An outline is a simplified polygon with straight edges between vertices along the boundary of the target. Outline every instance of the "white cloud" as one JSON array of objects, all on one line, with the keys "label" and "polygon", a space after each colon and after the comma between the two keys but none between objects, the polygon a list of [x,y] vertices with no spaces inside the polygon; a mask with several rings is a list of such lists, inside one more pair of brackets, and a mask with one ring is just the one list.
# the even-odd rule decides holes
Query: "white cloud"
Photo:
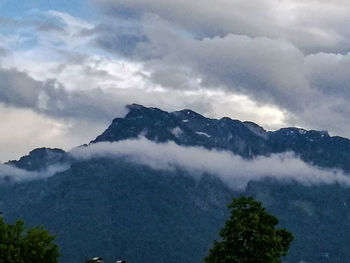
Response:
[{"label": "white cloud", "polygon": [[35,180],[44,179],[50,177],[59,172],[61,172],[68,169],[70,167],[67,165],[53,165],[42,171],[39,171],[31,172],[11,166],[11,165],[0,164],[0,183],[9,182],[22,182]]},{"label": "white cloud", "polygon": [[[339,170],[333,169],[324,169],[307,164],[290,152],[279,154],[274,154],[268,157],[264,156],[260,156],[251,160],[244,159],[239,156],[226,151],[212,150],[208,150],[201,147],[188,147],[180,146],[172,142],[158,144],[142,137],[134,140],[126,140],[118,142],[101,142],[87,146],[74,148],[69,152],[70,156],[78,161],[99,158],[115,159],[120,158],[125,158],[129,162],[148,166],[157,170],[170,170],[183,169],[196,179],[200,179],[205,174],[216,176],[234,190],[243,190],[250,181],[271,178],[283,183],[296,182],[308,186],[323,184],[331,184],[338,183],[346,186],[350,186],[350,177]],[[31,172],[8,165],[0,164],[0,183],[8,181],[17,182],[45,179],[70,168],[70,164],[52,165],[44,170]]]},{"label": "white cloud", "polygon": [[0,163],[19,158],[34,149],[44,146],[54,148],[60,148],[68,150],[75,146],[89,142],[93,138],[100,134],[105,128],[108,123],[104,123],[82,120],[77,120],[71,121],[62,119],[52,118],[38,114],[29,109],[22,109],[6,106],[0,103],[0,118],[2,122],[0,132]]},{"label": "white cloud", "polygon": [[113,143],[103,142],[73,149],[70,153],[73,157],[79,160],[85,160],[93,158],[113,158],[126,157],[127,161],[138,163],[162,170],[174,169],[178,167],[188,170],[194,176],[198,178],[204,174],[211,174],[217,176],[224,182],[234,189],[244,189],[250,180],[260,180],[266,178],[273,178],[279,181],[286,182],[294,181],[306,185],[340,183],[350,186],[350,178],[338,170],[330,169],[327,170],[312,166],[305,163],[291,153],[276,154],[269,157],[260,156],[252,160],[247,160],[240,157],[229,152],[214,150],[208,150],[198,147],[183,147],[171,142],[159,144],[149,141],[144,138],[140,138],[136,140],[127,140]]},{"label": "white cloud", "polygon": [[52,10],[47,12],[47,15],[53,19],[53,23],[58,27],[53,30],[40,31],[42,32],[37,35],[39,44],[47,47],[53,49],[68,49],[72,50],[77,49],[86,49],[89,42],[93,39],[93,35],[87,34],[86,35],[86,31],[92,30],[95,25],[85,20],[72,16],[67,13]]}]

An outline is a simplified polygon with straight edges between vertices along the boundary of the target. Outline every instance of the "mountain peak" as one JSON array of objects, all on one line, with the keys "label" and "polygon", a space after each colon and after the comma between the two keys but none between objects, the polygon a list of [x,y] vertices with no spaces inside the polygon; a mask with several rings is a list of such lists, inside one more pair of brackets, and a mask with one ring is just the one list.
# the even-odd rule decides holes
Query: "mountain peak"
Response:
[{"label": "mountain peak", "polygon": [[151,140],[162,142],[169,140],[175,140],[174,135],[172,131],[177,127],[181,128],[185,128],[182,122],[179,122],[172,114],[157,108],[143,106],[136,104],[132,104],[127,106],[129,113],[123,118],[114,119],[112,123],[105,132],[104,132],[93,141],[90,143],[94,143],[102,141],[110,141],[110,142],[136,138],[142,135]]},{"label": "mountain peak", "polygon": [[19,168],[24,169],[30,171],[34,170],[38,170],[46,168],[50,165],[55,163],[61,163],[65,162],[67,158],[66,153],[64,150],[56,148],[51,148],[41,147],[43,148],[38,148],[33,150],[27,155],[22,157],[18,160],[15,160],[7,162],[7,164],[15,166]]},{"label": "mountain peak", "polygon": [[126,106],[126,108],[130,110],[129,111],[125,118],[128,119],[140,119],[145,117],[156,118],[163,117],[169,113],[158,108],[150,107],[146,107],[142,105],[136,104],[131,104]]},{"label": "mountain peak", "polygon": [[265,139],[269,138],[268,137],[268,134],[266,130],[262,127],[255,123],[250,121],[244,121],[243,123],[245,127],[249,129],[250,131],[259,136]]},{"label": "mountain peak", "polygon": [[126,108],[130,109],[128,110],[141,109],[145,109],[146,107],[142,105],[134,103],[126,105]]},{"label": "mountain peak", "polygon": [[172,112],[172,114],[182,119],[201,119],[205,118],[205,117],[198,113],[189,109],[182,109],[184,110],[176,111]]}]

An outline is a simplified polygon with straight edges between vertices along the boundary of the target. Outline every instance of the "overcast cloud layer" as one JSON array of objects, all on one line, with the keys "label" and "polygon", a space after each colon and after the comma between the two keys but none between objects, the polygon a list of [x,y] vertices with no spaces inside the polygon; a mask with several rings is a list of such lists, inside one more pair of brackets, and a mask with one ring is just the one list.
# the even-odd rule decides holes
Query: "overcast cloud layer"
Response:
[{"label": "overcast cloud layer", "polygon": [[172,111],[184,108],[190,108],[209,117],[219,118],[225,116],[237,119],[254,121],[268,129],[275,129],[285,126],[299,126],[308,129],[329,130],[331,134],[350,137],[349,107],[350,91],[350,29],[350,3],[344,0],[324,1],[224,0],[179,1],[161,0],[90,0],[86,7],[94,10],[94,16],[79,15],[79,10],[69,10],[31,9],[17,15],[0,14],[0,77],[0,116],[4,116],[0,133],[0,160],[5,161],[25,154],[35,147],[48,146],[67,149],[90,141],[105,129],[113,118],[123,116],[126,112],[124,106],[131,103],[137,103]]}]

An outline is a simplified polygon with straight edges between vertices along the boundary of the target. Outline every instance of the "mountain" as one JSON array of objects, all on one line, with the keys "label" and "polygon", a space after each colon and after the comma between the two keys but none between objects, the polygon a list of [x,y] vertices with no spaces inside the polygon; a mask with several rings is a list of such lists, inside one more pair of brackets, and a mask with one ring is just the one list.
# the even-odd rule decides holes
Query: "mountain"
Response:
[{"label": "mountain", "polygon": [[[306,186],[293,181],[279,181],[268,179],[250,182],[244,190],[233,190],[213,174],[207,173],[200,177],[181,167],[170,169],[157,169],[151,166],[131,161],[128,156],[109,158],[102,156],[84,159],[76,159],[67,152],[59,149],[39,148],[17,161],[11,161],[6,164],[32,172],[40,172],[54,165],[69,164],[70,168],[46,179],[21,182],[10,181],[0,185],[0,209],[4,214],[5,219],[11,221],[22,217],[28,225],[42,224],[57,236],[57,241],[62,249],[61,262],[83,262],[87,257],[102,256],[107,263],[122,258],[129,262],[202,262],[228,215],[227,205],[233,196],[250,195],[261,201],[266,208],[280,219],[280,225],[293,232],[295,240],[284,262],[293,263],[306,262],[335,263],[346,262],[350,255],[347,244],[350,240],[350,188],[339,184],[322,184]],[[197,146],[207,149],[227,150],[250,161],[257,157],[292,151],[305,162],[325,168],[337,168],[349,172],[350,139],[338,137],[332,137],[323,131],[309,131],[298,128],[285,128],[275,131],[267,131],[255,123],[238,121],[229,118],[209,119],[188,109],[174,112],[169,112],[134,104],[128,106],[130,112],[123,118],[116,118],[106,130],[86,147],[97,145],[102,142],[119,142],[140,137],[159,143],[171,141],[182,146]]]},{"label": "mountain", "polygon": [[350,140],[348,139],[336,136],[332,137],[325,131],[306,130],[293,127],[285,128],[275,131],[267,131],[258,125],[252,122],[243,122],[225,117],[218,120],[206,118],[201,115],[190,110],[183,110],[169,113],[156,108],[149,108],[139,105],[134,104],[128,106],[130,112],[123,118],[115,118],[109,128],[90,143],[104,142],[102,141],[114,142],[143,136],[152,141],[161,142],[172,141],[179,145],[190,146],[200,146],[210,149],[218,149],[227,150],[246,158],[253,158],[259,155],[263,155],[267,156],[271,154],[292,151],[298,155],[301,159],[309,163],[324,167],[333,167],[340,168],[346,171],[350,171]]},{"label": "mountain", "polygon": [[17,168],[24,169],[28,171],[38,171],[46,169],[51,165],[63,164],[68,161],[68,157],[66,154],[66,152],[61,149],[53,148],[53,149],[42,147],[44,148],[38,148],[33,150],[27,155],[22,157],[18,160],[13,160],[6,163],[7,164],[17,167]]}]

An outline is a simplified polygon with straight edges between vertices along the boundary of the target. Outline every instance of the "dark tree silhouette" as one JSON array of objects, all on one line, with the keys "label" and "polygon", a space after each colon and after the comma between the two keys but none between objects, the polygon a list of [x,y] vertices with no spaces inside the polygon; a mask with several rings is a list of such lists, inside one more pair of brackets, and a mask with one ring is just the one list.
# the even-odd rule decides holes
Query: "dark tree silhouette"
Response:
[{"label": "dark tree silhouette", "polygon": [[215,240],[209,254],[205,259],[205,263],[281,263],[281,257],[286,255],[293,237],[291,233],[284,229],[275,229],[278,223],[278,219],[272,215],[268,214],[259,202],[250,197],[242,197],[237,199],[233,199],[232,203],[228,206],[231,210],[230,218],[226,221],[225,225],[219,232],[221,239],[220,241]]}]

